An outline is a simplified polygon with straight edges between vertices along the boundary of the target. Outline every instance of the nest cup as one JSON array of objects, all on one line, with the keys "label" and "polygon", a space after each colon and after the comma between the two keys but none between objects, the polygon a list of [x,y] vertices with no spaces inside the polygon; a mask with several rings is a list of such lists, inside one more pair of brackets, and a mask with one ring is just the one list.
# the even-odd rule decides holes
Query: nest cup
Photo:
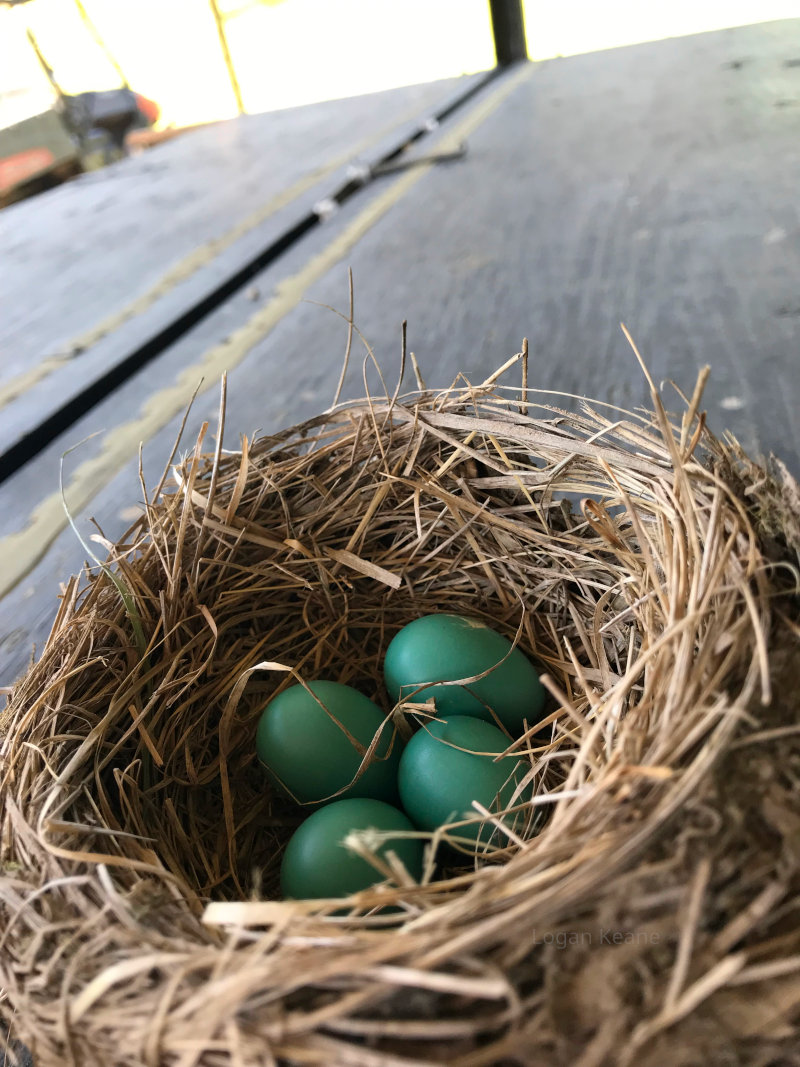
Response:
[{"label": "nest cup", "polygon": [[[14,1037],[26,1042],[38,1065],[241,1067],[260,1064],[451,1065],[763,1063],[797,1048],[800,966],[796,776],[800,758],[796,716],[798,488],[779,463],[768,471],[708,432],[700,407],[701,384],[680,418],[669,418],[654,387],[652,412],[630,413],[583,401],[561,411],[533,392],[499,384],[517,357],[483,383],[352,403],[232,454],[195,448],[152,493],[144,515],[84,583],[68,583],[43,657],[12,690],[2,721],[1,1008]],[[271,790],[255,760],[254,727],[268,698],[297,679],[330,678],[361,689],[407,730],[410,712],[388,706],[381,670],[387,644],[404,623],[436,610],[477,617],[512,639],[541,666],[550,698],[547,730],[516,742],[533,786],[528,832],[494,837],[496,852],[419,884],[369,890],[343,903],[278,900],[280,852],[303,813]]]}]

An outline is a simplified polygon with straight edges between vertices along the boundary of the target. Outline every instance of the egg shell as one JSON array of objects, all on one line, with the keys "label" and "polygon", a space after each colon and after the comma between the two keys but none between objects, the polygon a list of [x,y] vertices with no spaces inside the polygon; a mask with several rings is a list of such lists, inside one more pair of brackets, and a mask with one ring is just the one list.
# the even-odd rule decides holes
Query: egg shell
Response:
[{"label": "egg shell", "polygon": [[444,718],[451,715],[472,716],[494,723],[489,707],[512,736],[521,736],[525,721],[531,726],[543,717],[545,694],[536,670],[521,650],[482,622],[452,614],[443,613],[427,615],[413,621],[397,633],[388,646],[384,663],[384,672],[387,689],[393,701],[407,700],[422,684],[473,677],[493,668],[486,676],[465,686],[433,685],[412,698],[421,703],[433,697],[438,714]]},{"label": "egg shell", "polygon": [[[444,720],[434,720],[423,725],[407,743],[400,762],[398,782],[402,805],[416,827],[429,831],[464,818],[476,819],[473,824],[453,829],[452,835],[486,843],[494,833],[494,842],[505,846],[507,842],[488,821],[481,825],[480,816],[471,805],[476,800],[492,813],[500,813],[514,801],[514,806],[531,796],[530,786],[526,786],[519,797],[513,797],[526,772],[528,766],[514,755],[495,761],[495,755],[508,747],[509,739],[494,725],[473,717],[451,716]],[[524,812],[504,816],[504,822],[518,832],[524,824]]]},{"label": "egg shell", "polygon": [[[414,826],[400,810],[381,801],[356,798],[332,802],[311,814],[294,833],[285,850],[280,873],[282,894],[287,898],[330,898],[350,895],[385,880],[381,873],[363,858],[345,847],[343,843],[348,834],[356,830],[414,832]],[[395,852],[415,881],[421,880],[423,861],[423,842],[414,838],[392,837],[376,849],[376,855],[383,857],[387,851]]]},{"label": "egg shell", "polygon": [[[308,683],[309,692],[300,684],[288,688],[276,696],[263,711],[257,728],[256,745],[259,758],[273,779],[302,804],[325,803],[329,798],[364,797],[391,802],[398,800],[396,781],[402,743],[378,706],[357,690],[333,681],[317,680]],[[371,762],[353,783],[355,777],[373,737],[382,728],[380,739]],[[334,797],[337,792],[352,783],[345,791]]]}]

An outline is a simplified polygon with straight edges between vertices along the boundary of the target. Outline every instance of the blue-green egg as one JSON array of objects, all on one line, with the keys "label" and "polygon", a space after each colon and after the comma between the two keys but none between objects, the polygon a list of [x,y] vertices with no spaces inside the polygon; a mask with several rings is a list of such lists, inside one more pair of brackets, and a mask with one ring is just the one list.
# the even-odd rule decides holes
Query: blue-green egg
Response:
[{"label": "blue-green egg", "polygon": [[420,839],[401,835],[415,832],[413,825],[401,811],[381,801],[355,798],[333,802],[312,813],[293,834],[284,853],[280,874],[282,895],[287,898],[337,898],[359,892],[385,880],[381,873],[366,860],[343,844],[347,836],[354,831],[378,830],[390,836],[374,850],[377,856],[384,858],[387,851],[394,852],[414,879],[418,881],[422,878],[423,858],[423,844]]},{"label": "blue-green egg", "polygon": [[[263,711],[257,728],[256,745],[258,756],[272,778],[300,803],[315,804],[345,797],[363,797],[392,802],[397,800],[397,775],[402,743],[381,709],[364,695],[351,687],[333,681],[319,680],[308,683],[308,690],[299,684],[288,688],[276,696]],[[356,777],[368,748],[379,730],[380,737],[368,766]]]},{"label": "blue-green egg", "polygon": [[[453,835],[484,843],[491,838],[494,844],[505,846],[509,840],[488,821],[481,824],[481,816],[471,805],[476,800],[492,814],[498,814],[530,798],[531,790],[527,784],[515,798],[527,770],[526,763],[513,754],[496,761],[496,756],[509,746],[508,738],[497,727],[478,718],[452,715],[445,720],[438,719],[424,724],[407,743],[400,761],[398,783],[402,806],[416,827],[429,831],[464,818],[475,819],[474,823],[452,830]],[[523,810],[502,816],[502,821],[517,833],[524,828],[525,815]]]},{"label": "blue-green egg", "polygon": [[387,689],[393,701],[408,700],[422,684],[469,678],[490,671],[485,677],[465,685],[432,685],[422,691],[412,699],[421,703],[433,697],[438,715],[472,716],[495,722],[492,712],[513,737],[521,736],[526,721],[530,727],[543,717],[545,694],[536,670],[521,650],[482,622],[453,614],[442,613],[427,615],[413,621],[397,633],[390,643],[385,656],[384,672]]}]

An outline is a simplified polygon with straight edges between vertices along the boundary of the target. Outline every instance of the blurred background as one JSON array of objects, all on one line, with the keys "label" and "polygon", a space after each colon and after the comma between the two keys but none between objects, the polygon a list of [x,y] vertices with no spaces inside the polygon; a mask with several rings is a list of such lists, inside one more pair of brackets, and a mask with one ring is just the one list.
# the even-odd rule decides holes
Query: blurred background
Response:
[{"label": "blurred background", "polygon": [[[489,69],[495,63],[488,0],[210,0],[6,0],[0,7],[0,129],[53,108],[60,92],[68,96],[128,86],[157,105],[156,130],[185,127],[229,118],[241,111],[255,113],[394,88]],[[572,54],[797,15],[798,0],[581,0],[526,0],[523,6],[529,53],[532,60]]]}]

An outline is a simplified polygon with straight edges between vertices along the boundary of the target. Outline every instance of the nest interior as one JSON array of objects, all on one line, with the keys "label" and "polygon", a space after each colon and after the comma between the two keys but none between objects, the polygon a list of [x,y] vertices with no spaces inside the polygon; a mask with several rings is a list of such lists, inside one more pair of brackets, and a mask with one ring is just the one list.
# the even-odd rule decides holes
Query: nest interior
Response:
[{"label": "nest interior", "polygon": [[[799,1047],[800,729],[796,723],[798,487],[779,465],[769,472],[708,432],[700,407],[701,382],[680,420],[669,419],[654,388],[652,412],[628,413],[582,400],[571,412],[498,382],[510,363],[485,383],[354,403],[232,453],[204,451],[203,438],[150,495],[143,517],[87,579],[68,583],[44,655],[12,691],[2,719],[1,1011],[40,1064],[242,1067],[252,1064],[612,1064],[769,1063]],[[269,696],[298,679],[330,678],[362,689],[405,729],[409,712],[389,705],[381,678],[384,649],[402,624],[435,610],[481,618],[513,640],[540,665],[550,696],[547,737],[526,735],[515,748],[530,766],[535,830],[470,865],[438,872],[420,886],[365,891],[343,918],[332,905],[277,900],[280,852],[303,812],[271,791],[255,759],[254,725]]]}]

